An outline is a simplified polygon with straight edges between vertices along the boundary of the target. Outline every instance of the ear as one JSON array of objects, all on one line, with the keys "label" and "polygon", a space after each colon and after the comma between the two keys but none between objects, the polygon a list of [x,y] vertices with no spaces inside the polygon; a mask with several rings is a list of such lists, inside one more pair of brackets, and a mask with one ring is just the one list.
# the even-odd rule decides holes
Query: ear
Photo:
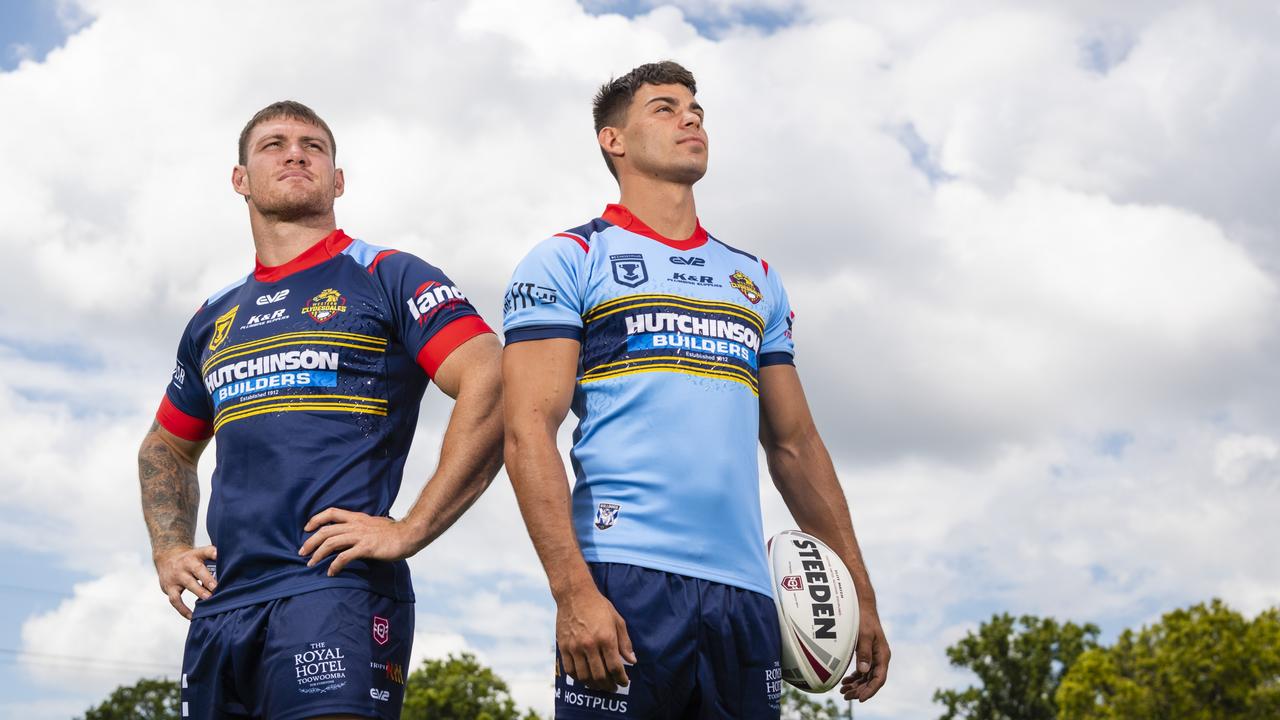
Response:
[{"label": "ear", "polygon": [[233,170],[231,179],[234,191],[248,199],[249,195],[249,184],[247,174],[247,169],[241,165],[236,165]]},{"label": "ear", "polygon": [[340,168],[336,168],[334,176],[334,191],[335,189],[334,198],[340,197],[343,195],[345,187],[345,182],[343,170]]},{"label": "ear", "polygon": [[598,142],[601,148],[605,153],[614,158],[619,158],[625,156],[625,142],[622,134],[618,128],[606,126],[599,131],[598,136]]}]

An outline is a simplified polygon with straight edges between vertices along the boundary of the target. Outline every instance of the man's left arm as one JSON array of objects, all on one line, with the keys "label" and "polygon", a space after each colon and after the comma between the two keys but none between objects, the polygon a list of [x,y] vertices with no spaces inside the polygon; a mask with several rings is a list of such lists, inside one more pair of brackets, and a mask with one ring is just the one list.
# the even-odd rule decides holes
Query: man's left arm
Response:
[{"label": "man's left arm", "polygon": [[327,573],[333,577],[354,559],[399,560],[414,555],[450,527],[484,492],[502,465],[503,426],[502,421],[501,345],[494,334],[485,332],[466,341],[444,359],[432,378],[439,388],[456,401],[443,440],[438,467],[404,518],[399,521],[331,507],[311,517],[304,530],[316,531],[302,546],[299,555],[310,556],[309,567],[336,553]]},{"label": "man's left arm", "polygon": [[890,652],[878,614],[875,596],[856,538],[847,502],[828,452],[815,426],[795,367],[788,363],[763,366],[760,371],[761,440],[772,479],[801,530],[820,539],[836,552],[852,573],[860,608],[860,624],[854,672],[843,680],[841,689],[844,699],[868,700],[882,687],[887,677]]}]

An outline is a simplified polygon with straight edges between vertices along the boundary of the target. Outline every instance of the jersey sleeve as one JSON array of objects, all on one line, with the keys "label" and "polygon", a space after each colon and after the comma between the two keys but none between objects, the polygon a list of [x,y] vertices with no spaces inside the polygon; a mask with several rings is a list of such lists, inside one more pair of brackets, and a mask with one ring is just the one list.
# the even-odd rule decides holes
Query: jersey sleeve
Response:
[{"label": "jersey sleeve", "polygon": [[157,423],[175,436],[191,441],[201,441],[213,435],[213,410],[203,382],[199,364],[199,352],[193,333],[196,318],[192,319],[184,331],[176,353],[176,362],[171,378],[156,414]]},{"label": "jersey sleeve", "polygon": [[766,285],[773,298],[770,315],[766,320],[765,331],[760,353],[759,367],[778,364],[794,364],[794,351],[793,333],[794,313],[782,282],[776,270],[766,269]]},{"label": "jersey sleeve", "polygon": [[515,269],[504,302],[504,333],[507,344],[530,340],[553,338],[582,339],[583,329],[582,313],[583,307],[582,277],[585,268],[586,250],[575,240],[563,235],[557,235],[545,240],[534,248]]},{"label": "jersey sleeve", "polygon": [[400,340],[429,377],[433,377],[440,366],[453,350],[477,335],[494,332],[477,312],[461,290],[438,268],[410,254],[395,252],[377,264],[375,271],[376,279],[381,282],[391,305],[392,322]]}]

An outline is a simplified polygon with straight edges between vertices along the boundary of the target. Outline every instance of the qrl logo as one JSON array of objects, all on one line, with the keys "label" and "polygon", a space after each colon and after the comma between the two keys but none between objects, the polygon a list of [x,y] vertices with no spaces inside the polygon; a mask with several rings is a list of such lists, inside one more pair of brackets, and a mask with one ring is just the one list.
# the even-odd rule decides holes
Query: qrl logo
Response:
[{"label": "qrl logo", "polygon": [[375,641],[380,645],[385,645],[389,640],[389,620],[378,616],[374,616],[372,624],[372,634]]},{"label": "qrl logo", "polygon": [[799,591],[803,589],[803,579],[798,575],[790,575],[783,578],[781,582],[782,588],[789,591]]}]

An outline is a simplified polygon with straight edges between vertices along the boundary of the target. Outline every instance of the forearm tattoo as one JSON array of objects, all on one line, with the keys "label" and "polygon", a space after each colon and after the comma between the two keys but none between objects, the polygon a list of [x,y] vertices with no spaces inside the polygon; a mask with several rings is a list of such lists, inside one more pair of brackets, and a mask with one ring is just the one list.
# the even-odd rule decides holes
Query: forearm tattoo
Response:
[{"label": "forearm tattoo", "polygon": [[[138,459],[143,511],[154,553],[171,546],[191,546],[194,542],[194,533],[199,503],[199,484],[195,467],[181,458],[163,441],[148,439],[141,448]],[[158,430],[158,424],[153,423],[151,432]]]}]

